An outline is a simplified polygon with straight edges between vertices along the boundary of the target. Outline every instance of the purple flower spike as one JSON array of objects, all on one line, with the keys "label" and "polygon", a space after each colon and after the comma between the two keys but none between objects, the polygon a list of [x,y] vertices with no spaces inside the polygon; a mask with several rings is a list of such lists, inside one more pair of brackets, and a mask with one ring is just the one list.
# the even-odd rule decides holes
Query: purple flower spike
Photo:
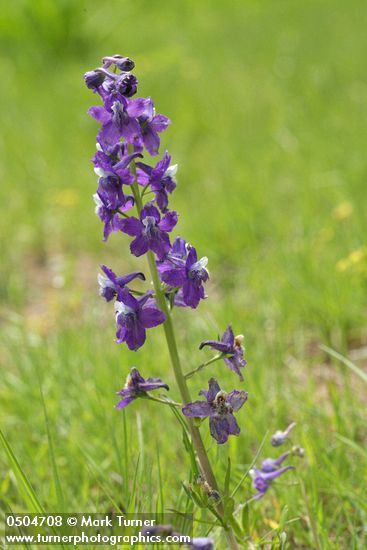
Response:
[{"label": "purple flower spike", "polygon": [[146,329],[155,327],[163,323],[166,318],[163,312],[156,308],[155,301],[151,299],[151,292],[149,291],[143,296],[137,299],[130,294],[125,287],[119,293],[118,298],[115,303],[117,332],[116,333],[117,343],[121,343],[126,342],[130,350],[135,351],[144,344],[146,337]]},{"label": "purple flower spike", "polygon": [[145,186],[150,184],[152,190],[155,194],[155,199],[158,206],[162,212],[166,212],[168,205],[168,193],[172,193],[176,187],[175,175],[177,171],[177,164],[170,166],[171,157],[166,150],[162,159],[158,162],[154,168],[151,167],[141,162],[137,162],[138,172],[138,179],[139,183]]},{"label": "purple flower spike", "polygon": [[159,259],[163,257],[171,248],[169,237],[167,233],[171,231],[177,223],[177,213],[173,211],[167,212],[162,218],[157,208],[151,204],[147,204],[142,210],[140,214],[140,219],[132,217],[121,220],[120,225],[121,230],[131,236],[135,237],[130,246],[131,253],[136,256],[140,256],[151,250],[156,254]]},{"label": "purple flower spike", "polygon": [[290,452],[284,452],[279,458],[275,459],[270,459],[272,458],[265,459],[262,463],[261,471],[265,473],[273,472],[277,470],[278,468],[288,456],[289,456]]},{"label": "purple flower spike", "polygon": [[275,432],[271,439],[271,445],[275,447],[283,445],[288,438],[290,433],[294,428],[296,425],[295,421],[294,423],[293,421],[286,429],[285,431],[281,431],[279,430]]},{"label": "purple flower spike", "polygon": [[289,470],[294,469],[294,466],[289,466],[278,469],[272,472],[264,472],[263,470],[255,469],[250,470],[250,474],[253,481],[252,485],[254,489],[258,491],[254,498],[258,500],[263,497],[270,486],[272,481],[283,474]]},{"label": "purple flower spike", "polygon": [[241,334],[235,337],[231,326],[229,324],[220,341],[205,340],[200,344],[199,349],[208,346],[224,354],[228,354],[229,356],[223,358],[228,367],[239,376],[240,380],[243,381],[243,376],[240,369],[245,367],[247,363],[244,357],[244,350],[242,343],[244,338]]},{"label": "purple flower spike", "polygon": [[216,440],[218,444],[224,444],[228,439],[229,435],[239,435],[240,429],[232,412],[237,412],[243,405],[246,401],[248,396],[247,392],[243,391],[234,390],[228,394],[222,390],[216,380],[212,378],[209,381],[209,391],[202,390],[198,393],[205,396],[206,401],[196,401],[185,405],[182,409],[183,414],[189,417],[204,418],[209,417],[210,431],[212,437]]},{"label": "purple flower spike", "polygon": [[146,392],[161,388],[169,389],[168,385],[158,378],[149,378],[146,380],[141,376],[137,368],[133,367],[132,366],[131,371],[127,377],[125,386],[116,394],[122,397],[122,398],[116,406],[117,409],[121,409],[125,407],[138,397],[145,396]]},{"label": "purple flower spike", "polygon": [[209,279],[209,273],[206,268],[208,261],[207,256],[197,260],[197,253],[195,248],[187,244],[183,239],[177,238],[171,250],[165,259],[158,267],[161,280],[171,287],[180,289],[175,298],[175,304],[183,307],[188,306],[194,309],[198,306],[200,300],[205,298],[205,293],[203,283]]},{"label": "purple flower spike", "polygon": [[135,278],[140,278],[141,280],[145,280],[144,274],[140,272],[133,272],[124,276],[118,277],[111,269],[104,265],[100,266],[106,277],[100,274],[98,276],[98,281],[100,289],[100,295],[108,302],[112,300],[115,296],[119,296],[120,292],[125,286]]}]

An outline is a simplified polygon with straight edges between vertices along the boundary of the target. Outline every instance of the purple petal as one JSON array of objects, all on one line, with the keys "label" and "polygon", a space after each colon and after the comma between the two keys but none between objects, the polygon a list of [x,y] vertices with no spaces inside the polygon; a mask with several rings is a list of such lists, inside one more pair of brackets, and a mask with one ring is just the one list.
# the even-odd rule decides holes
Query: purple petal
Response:
[{"label": "purple petal", "polygon": [[167,269],[161,273],[161,280],[167,284],[173,287],[180,287],[185,283],[186,279],[186,272],[185,268],[170,268],[172,269]]},{"label": "purple petal", "polygon": [[143,142],[150,155],[154,156],[158,154],[159,150],[160,143],[160,139],[156,131],[155,131],[151,128],[151,124],[148,124],[144,129],[142,133]]},{"label": "purple petal", "polygon": [[223,335],[221,340],[222,340],[223,343],[225,343],[233,348],[235,339],[233,331],[231,325],[228,325],[228,326]]},{"label": "purple petal", "polygon": [[233,410],[233,411],[237,412],[243,405],[247,400],[248,396],[248,393],[244,391],[233,390],[232,392],[228,393],[227,397],[227,401],[231,406]]},{"label": "purple petal", "polygon": [[197,286],[193,281],[189,280],[184,283],[183,289],[183,298],[186,304],[194,309],[198,306],[200,300],[203,296],[203,290],[201,286]]},{"label": "purple petal", "polygon": [[163,218],[159,223],[159,228],[163,231],[165,231],[170,232],[176,225],[178,221],[178,217],[177,212],[173,211],[169,211],[171,212],[167,212]]},{"label": "purple petal", "polygon": [[135,217],[129,217],[131,218],[126,218],[120,221],[120,227],[121,231],[122,231],[130,236],[136,236],[140,235],[143,229],[143,226],[140,220],[139,220]]},{"label": "purple petal", "polygon": [[136,256],[139,257],[147,252],[149,248],[149,242],[146,238],[141,235],[139,235],[131,242],[130,247],[131,253]]},{"label": "purple petal", "polygon": [[132,401],[136,399],[137,398],[133,396],[130,396],[126,397],[120,401],[119,401],[115,407],[117,409],[122,409],[129,405]]},{"label": "purple petal", "polygon": [[142,210],[140,215],[140,219],[142,220],[149,216],[153,217],[156,221],[158,223],[159,223],[161,219],[160,214],[158,210],[155,206],[150,203],[147,203]]},{"label": "purple petal", "polygon": [[135,351],[141,347],[144,343],[146,339],[146,332],[144,328],[140,323],[136,321],[132,325],[128,330],[126,338],[126,342],[130,350]]},{"label": "purple petal", "polygon": [[240,429],[235,418],[232,414],[226,414],[228,415],[211,417],[210,420],[210,432],[212,436],[216,439],[218,444],[224,444],[228,439],[228,435],[239,435]]},{"label": "purple petal", "polygon": [[102,124],[107,124],[111,119],[111,114],[102,106],[91,106],[93,107],[89,108],[88,113],[99,122]]},{"label": "purple petal", "polygon": [[203,347],[208,346],[218,351],[226,353],[228,349],[228,345],[222,342],[215,341],[209,340],[204,340],[199,346],[200,351]]},{"label": "purple petal", "polygon": [[132,272],[132,273],[119,277],[116,278],[116,283],[121,286],[125,286],[126,285],[133,280],[133,279],[138,278],[144,281],[145,281],[145,277],[143,273],[141,272]]},{"label": "purple petal", "polygon": [[152,390],[163,388],[169,390],[169,386],[163,382],[160,378],[148,378],[144,383],[140,385],[141,390],[146,391],[154,391]]},{"label": "purple petal", "polygon": [[148,306],[143,309],[140,313],[139,318],[142,325],[146,328],[151,328],[159,325],[163,323],[167,319],[164,313],[158,309]]},{"label": "purple petal", "polygon": [[225,357],[224,360],[227,366],[234,372],[239,376],[240,380],[241,381],[245,380],[244,379],[239,367],[239,364],[235,356],[231,356],[233,357]]},{"label": "purple petal", "polygon": [[136,98],[129,101],[127,105],[126,110],[130,117],[135,117],[143,116],[149,118],[151,118],[153,114],[153,103],[151,98]]},{"label": "purple petal", "polygon": [[187,404],[183,406],[182,411],[184,415],[190,417],[205,418],[214,414],[215,414],[215,410],[210,403],[203,401],[195,401],[195,402]]},{"label": "purple petal", "polygon": [[163,132],[168,126],[171,122],[170,119],[165,116],[161,114],[157,114],[153,119],[150,124],[151,124],[152,128],[155,132]]},{"label": "purple petal", "polygon": [[208,401],[209,403],[213,402],[217,394],[217,393],[221,391],[221,389],[218,383],[214,378],[210,378],[209,382],[208,383],[209,388],[208,391],[202,390],[199,393],[199,395],[204,395]]},{"label": "purple petal", "polygon": [[189,250],[186,262],[186,267],[189,269],[193,264],[197,262],[197,253],[195,248],[191,246]]}]

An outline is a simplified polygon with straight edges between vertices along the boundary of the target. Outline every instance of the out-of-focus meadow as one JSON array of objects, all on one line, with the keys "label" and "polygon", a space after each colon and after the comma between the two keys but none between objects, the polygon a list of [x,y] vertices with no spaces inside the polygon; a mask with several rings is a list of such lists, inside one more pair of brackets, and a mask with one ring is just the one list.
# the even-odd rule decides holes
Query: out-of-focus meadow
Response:
[{"label": "out-of-focus meadow", "polygon": [[[223,481],[228,452],[235,468],[235,482],[246,471],[265,435],[296,421],[294,440],[305,448],[307,457],[262,500],[249,508],[248,527],[255,545],[276,539],[279,529],[285,529],[290,548],[366,548],[366,387],[361,378],[319,348],[325,344],[349,357],[362,370],[367,362],[366,295],[367,259],[366,228],[367,6],[363,1],[226,1],[222,0],[116,1],[22,0],[4,3],[0,19],[1,59],[1,311],[0,352],[2,365],[0,390],[1,428],[41,504],[49,511],[106,511],[116,503],[126,509],[150,511],[180,507],[184,501],[180,481],[187,478],[189,465],[173,415],[149,402],[134,403],[123,415],[115,410],[115,392],[122,386],[129,366],[136,365],[143,374],[161,376],[172,385],[171,397],[178,398],[160,328],[149,332],[146,345],[137,355],[114,343],[114,308],[99,299],[96,282],[99,264],[106,263],[120,274],[143,266],[128,255],[128,237],[114,234],[105,245],[91,196],[97,185],[90,161],[95,145],[96,124],[85,112],[98,99],[83,86],[82,73],[97,66],[102,55],[120,53],[135,59],[140,94],[153,96],[158,110],[173,121],[162,141],[179,164],[178,187],[171,201],[181,214],[177,232],[197,246],[200,255],[208,255],[211,278],[207,300],[195,311],[175,311],[182,358],[188,371],[210,355],[197,349],[199,341],[217,336],[231,320],[236,332],[245,334],[248,364],[245,384],[250,399],[237,416],[243,432],[223,448],[209,447],[219,479]],[[6,510],[26,511],[30,506],[10,462],[0,453],[0,496]],[[211,368],[229,391],[239,383],[224,366],[217,363]],[[206,384],[207,372],[192,380],[193,396]],[[252,493],[247,478],[238,493],[243,503]],[[267,440],[262,456],[275,456]],[[204,427],[205,442],[210,446],[209,435]]]}]

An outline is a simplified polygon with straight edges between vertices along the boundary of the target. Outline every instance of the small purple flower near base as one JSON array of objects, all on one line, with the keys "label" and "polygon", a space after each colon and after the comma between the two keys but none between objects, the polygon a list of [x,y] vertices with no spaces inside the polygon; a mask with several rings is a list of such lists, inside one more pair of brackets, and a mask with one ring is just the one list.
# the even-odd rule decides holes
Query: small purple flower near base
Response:
[{"label": "small purple flower near base", "polygon": [[208,346],[224,354],[228,354],[229,355],[223,358],[228,367],[239,376],[240,380],[243,381],[243,376],[240,369],[245,367],[247,363],[244,357],[244,349],[242,345],[244,336],[240,335],[235,337],[231,326],[229,324],[220,341],[206,340],[200,344],[199,349]]},{"label": "small purple flower near base", "polygon": [[255,469],[250,470],[250,474],[253,481],[252,485],[258,492],[253,498],[257,500],[263,497],[270,486],[272,481],[278,477],[282,475],[289,470],[294,469],[294,466],[287,466],[271,472],[267,472],[255,468]]},{"label": "small purple flower near base", "polygon": [[121,230],[131,236],[136,238],[131,242],[130,249],[133,254],[138,257],[144,254],[151,249],[157,256],[160,259],[170,250],[171,246],[168,234],[175,226],[178,220],[176,212],[172,211],[167,212],[162,218],[157,208],[151,204],[147,204],[142,210],[140,214],[139,219],[135,217],[131,217],[121,220],[120,225]]},{"label": "small purple flower near base", "polygon": [[166,318],[163,312],[156,308],[155,302],[152,298],[150,290],[143,296],[137,299],[130,294],[125,287],[119,293],[118,298],[115,303],[117,332],[116,333],[116,339],[117,343],[121,343],[126,342],[130,350],[135,351],[143,345],[146,339],[146,329],[155,327],[163,323]]},{"label": "small purple flower near base", "polygon": [[229,435],[239,435],[240,429],[232,412],[237,412],[243,405],[246,401],[248,396],[247,392],[243,391],[234,390],[228,394],[222,390],[216,380],[212,378],[209,381],[209,387],[208,391],[202,390],[198,393],[205,396],[206,401],[199,400],[185,405],[182,409],[183,414],[188,417],[203,418],[209,417],[210,432],[212,436],[216,440],[218,444],[224,444],[228,439]]},{"label": "small purple flower near base", "polygon": [[271,445],[275,447],[283,445],[285,442],[289,437],[290,432],[293,430],[297,423],[293,422],[285,429],[287,430],[283,431],[279,430],[275,432],[271,439]]},{"label": "small purple flower near base", "polygon": [[119,296],[122,289],[130,282],[134,279],[138,278],[145,281],[145,275],[141,272],[133,272],[124,276],[117,276],[111,269],[104,265],[100,267],[106,276],[100,274],[98,275],[99,291],[100,295],[108,302],[112,300],[115,296]]},{"label": "small purple flower near base", "polygon": [[117,409],[122,409],[139,397],[144,397],[147,392],[162,388],[169,390],[168,385],[163,382],[160,378],[149,378],[145,380],[140,374],[137,368],[133,367],[132,366],[131,371],[127,377],[125,385],[117,394],[122,398],[116,406]]}]

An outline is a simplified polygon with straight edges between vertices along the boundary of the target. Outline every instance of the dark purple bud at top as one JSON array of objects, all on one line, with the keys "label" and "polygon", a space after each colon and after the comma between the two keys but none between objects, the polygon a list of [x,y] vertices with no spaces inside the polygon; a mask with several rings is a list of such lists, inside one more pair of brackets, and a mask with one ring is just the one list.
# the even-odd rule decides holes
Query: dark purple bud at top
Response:
[{"label": "dark purple bud at top", "polygon": [[113,64],[120,70],[124,72],[129,71],[130,71],[135,67],[135,63],[128,57],[124,57],[118,54],[115,54],[117,55],[104,57],[102,61],[105,67],[108,67]]},{"label": "dark purple bud at top", "polygon": [[283,445],[288,438],[290,433],[296,425],[296,423],[292,422],[286,429],[285,431],[281,431],[279,430],[272,436],[271,441],[272,446],[276,447],[279,446]]},{"label": "dark purple bud at top", "polygon": [[102,72],[94,70],[85,73],[84,78],[86,84],[89,89],[95,90],[100,86],[102,85],[105,79],[105,75]]}]

